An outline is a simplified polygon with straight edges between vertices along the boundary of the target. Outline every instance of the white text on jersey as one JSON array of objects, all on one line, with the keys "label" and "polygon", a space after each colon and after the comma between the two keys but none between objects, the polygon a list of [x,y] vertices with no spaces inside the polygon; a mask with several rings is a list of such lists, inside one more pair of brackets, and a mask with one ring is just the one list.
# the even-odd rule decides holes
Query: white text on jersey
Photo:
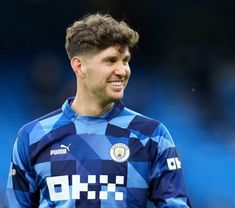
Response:
[{"label": "white text on jersey", "polygon": [[176,158],[168,158],[167,161],[168,166],[169,170],[174,170],[182,168],[181,167],[181,163],[178,158],[179,157],[174,157]]},{"label": "white text on jersey", "polygon": [[[124,176],[116,176],[115,183],[109,183],[108,180],[108,175],[98,175],[100,176],[92,175],[88,175],[88,182],[86,183],[81,183],[80,180],[80,175],[72,175],[72,188],[70,189],[69,183],[69,179],[68,175],[63,175],[65,176],[59,176],[49,177],[48,176],[46,180],[49,192],[51,202],[52,201],[66,200],[73,199],[80,199],[80,192],[86,192],[87,194],[87,200],[95,200],[97,196],[98,196],[98,199],[103,200],[108,200],[108,198],[109,194],[113,194],[115,200],[121,201],[124,200],[123,192],[117,190],[117,188],[124,184]],[[103,188],[99,191],[98,195],[96,193],[97,192],[93,190],[89,190],[89,184],[95,184],[97,183],[101,184]],[[59,191],[58,189],[59,186]]]}]

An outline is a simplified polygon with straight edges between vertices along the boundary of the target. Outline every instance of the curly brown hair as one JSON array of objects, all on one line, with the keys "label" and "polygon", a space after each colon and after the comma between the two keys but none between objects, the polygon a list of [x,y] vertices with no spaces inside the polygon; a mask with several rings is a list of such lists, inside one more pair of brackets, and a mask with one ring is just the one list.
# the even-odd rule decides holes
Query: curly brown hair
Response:
[{"label": "curly brown hair", "polygon": [[85,54],[90,53],[95,53],[108,47],[117,44],[123,46],[127,46],[131,48],[138,42],[139,38],[139,34],[131,28],[123,21],[118,22],[114,19],[108,14],[104,14],[104,15],[97,13],[98,14],[88,15],[78,21],[75,21],[71,26],[67,28],[66,35],[66,41],[65,46],[67,54],[70,59],[77,55]]}]

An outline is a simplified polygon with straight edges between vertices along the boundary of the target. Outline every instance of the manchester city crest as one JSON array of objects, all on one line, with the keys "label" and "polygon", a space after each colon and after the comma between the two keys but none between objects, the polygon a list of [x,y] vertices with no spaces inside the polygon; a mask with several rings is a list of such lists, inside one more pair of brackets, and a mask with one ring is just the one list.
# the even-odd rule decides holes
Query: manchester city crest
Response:
[{"label": "manchester city crest", "polygon": [[130,152],[129,148],[126,144],[122,143],[118,143],[114,145],[113,145],[110,150],[110,155],[113,160],[117,162],[122,162],[126,161],[129,157],[130,156]]}]

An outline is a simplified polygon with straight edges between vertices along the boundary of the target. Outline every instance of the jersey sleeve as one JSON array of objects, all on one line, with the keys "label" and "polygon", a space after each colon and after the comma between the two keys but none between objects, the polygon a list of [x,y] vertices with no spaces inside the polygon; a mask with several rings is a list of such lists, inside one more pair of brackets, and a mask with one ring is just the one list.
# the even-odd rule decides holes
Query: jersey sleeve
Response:
[{"label": "jersey sleeve", "polygon": [[154,133],[153,141],[156,141],[152,148],[156,149],[151,151],[156,153],[153,155],[152,162],[150,178],[150,187],[149,198],[153,203],[155,208],[163,208],[168,207],[166,208],[185,207],[191,207],[191,205],[188,197],[182,172],[181,163],[178,156],[175,145],[170,134],[167,129],[163,124],[160,124]]},{"label": "jersey sleeve", "polygon": [[30,166],[30,159],[28,134],[23,130],[21,129],[18,134],[13,147],[11,159],[10,169],[8,178],[6,191],[5,198],[5,207],[12,208],[19,208],[38,207],[39,203],[38,197],[39,195],[37,191],[36,191],[33,173]]}]

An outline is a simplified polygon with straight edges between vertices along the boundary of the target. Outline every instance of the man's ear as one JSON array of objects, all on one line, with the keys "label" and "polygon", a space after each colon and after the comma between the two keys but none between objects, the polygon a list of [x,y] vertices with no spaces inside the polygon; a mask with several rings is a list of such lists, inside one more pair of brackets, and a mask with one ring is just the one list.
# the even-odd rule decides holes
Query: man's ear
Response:
[{"label": "man's ear", "polygon": [[81,78],[84,78],[85,76],[85,70],[84,63],[81,57],[76,56],[72,58],[70,62],[72,68],[76,75],[77,76]]}]

